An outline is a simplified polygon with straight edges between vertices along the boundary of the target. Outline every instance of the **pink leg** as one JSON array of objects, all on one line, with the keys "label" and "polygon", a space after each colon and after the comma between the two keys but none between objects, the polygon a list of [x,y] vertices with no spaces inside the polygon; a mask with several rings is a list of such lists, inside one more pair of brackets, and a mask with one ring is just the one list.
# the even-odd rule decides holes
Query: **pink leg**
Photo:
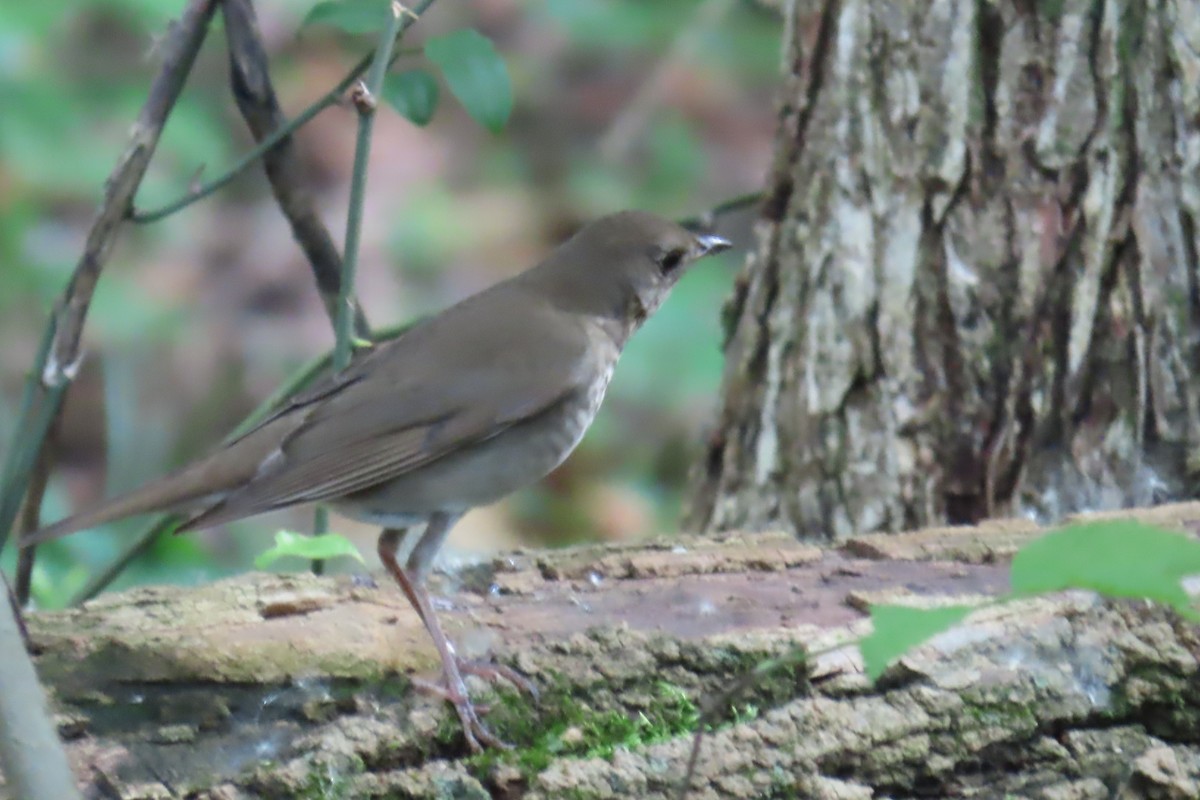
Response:
[{"label": "pink leg", "polygon": [[[434,612],[420,572],[401,567],[396,558],[396,550],[402,532],[390,528],[382,533],[378,542],[378,550],[382,563],[398,584],[416,611],[433,640],[441,658],[446,685],[445,699],[453,705],[463,727],[465,739],[472,750],[478,752],[483,749],[483,744],[498,748],[510,747],[489,731],[483,724],[476,709],[470,699],[459,668],[459,661]],[[448,527],[452,521],[435,514],[423,539],[431,534],[438,536],[445,532],[435,529],[435,525]]]}]

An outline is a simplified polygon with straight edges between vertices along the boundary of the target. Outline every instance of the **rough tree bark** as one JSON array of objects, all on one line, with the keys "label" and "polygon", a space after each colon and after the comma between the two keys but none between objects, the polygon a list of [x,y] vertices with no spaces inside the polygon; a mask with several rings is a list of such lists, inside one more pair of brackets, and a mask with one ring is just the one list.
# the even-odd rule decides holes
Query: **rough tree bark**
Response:
[{"label": "rough tree bark", "polygon": [[1194,464],[1200,426],[1200,5],[1190,0],[999,0],[795,0],[786,4],[785,86],[777,155],[753,252],[729,304],[726,378],[719,426],[694,482],[688,523],[695,530],[783,526],[804,536],[829,538],[1015,513],[1050,520],[1079,509],[1125,507],[1196,495]]},{"label": "rough tree bark", "polygon": [[[280,798],[431,800],[665,800],[674,798],[687,760],[694,706],[709,701],[726,713],[704,744],[691,800],[857,800],[915,798],[1070,800],[1193,798],[1200,796],[1200,642],[1195,625],[1143,602],[1109,602],[1078,592],[977,611],[962,624],[898,661],[874,687],[865,679],[850,640],[863,632],[867,604],[889,602],[922,606],[979,602],[1008,588],[1006,558],[1041,531],[1027,520],[849,538],[837,551],[806,545],[787,533],[678,539],[664,543],[514,554],[471,569],[441,617],[464,654],[487,652],[529,676],[541,688],[541,701],[501,700],[487,719],[518,750],[471,758],[446,705],[408,690],[405,674],[434,668],[437,657],[416,615],[393,586],[309,576],[250,575],[196,589],[158,586],[102,597],[75,611],[34,614],[29,621],[41,677],[55,700],[76,777],[89,798],[221,800]],[[751,692],[725,705],[715,699],[756,664],[802,643],[813,655],[807,663],[758,680]],[[1200,526],[1200,504],[1190,502],[1138,514],[1148,521],[1195,532]]]}]

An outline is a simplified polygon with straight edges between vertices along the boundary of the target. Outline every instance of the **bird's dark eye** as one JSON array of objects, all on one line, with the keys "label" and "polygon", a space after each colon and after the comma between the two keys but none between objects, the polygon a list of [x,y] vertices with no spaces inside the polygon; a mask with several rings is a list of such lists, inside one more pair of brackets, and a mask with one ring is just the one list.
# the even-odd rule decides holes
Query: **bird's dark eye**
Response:
[{"label": "bird's dark eye", "polygon": [[670,272],[677,268],[682,262],[685,255],[685,251],[679,248],[666,251],[661,257],[659,261],[661,269],[665,272]]}]

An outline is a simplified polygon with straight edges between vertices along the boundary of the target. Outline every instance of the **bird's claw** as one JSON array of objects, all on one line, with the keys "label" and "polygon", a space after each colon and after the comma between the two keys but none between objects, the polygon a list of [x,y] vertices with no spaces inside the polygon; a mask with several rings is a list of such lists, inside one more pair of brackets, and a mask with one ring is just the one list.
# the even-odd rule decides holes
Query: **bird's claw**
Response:
[{"label": "bird's claw", "polygon": [[[445,683],[435,683],[416,678],[412,682],[414,687],[426,693],[434,695],[452,705],[461,723],[465,740],[473,752],[481,752],[485,746],[498,749],[509,750],[513,747],[494,735],[479,717],[488,713],[490,706],[485,704],[476,705],[470,699],[460,676],[446,676]],[[504,681],[537,700],[538,690],[534,684],[514,669],[505,665],[459,660],[455,659],[458,673],[473,675],[489,682]]]},{"label": "bird's claw", "polygon": [[451,701],[462,724],[464,736],[470,749],[476,753],[482,752],[485,745],[494,749],[511,750],[513,746],[494,735],[479,718],[480,711],[468,700],[461,703]]},{"label": "bird's claw", "polygon": [[506,665],[489,662],[483,662],[460,660],[457,665],[462,674],[469,674],[491,683],[502,681],[506,682],[518,690],[526,694],[536,701],[540,698],[540,693],[535,684],[515,669]]}]

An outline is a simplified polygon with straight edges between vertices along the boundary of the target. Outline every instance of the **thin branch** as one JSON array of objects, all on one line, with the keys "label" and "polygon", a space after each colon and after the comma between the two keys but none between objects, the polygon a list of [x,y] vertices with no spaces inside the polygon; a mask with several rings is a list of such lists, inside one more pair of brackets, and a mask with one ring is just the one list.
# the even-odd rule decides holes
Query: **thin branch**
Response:
[{"label": "thin branch", "polygon": [[327,371],[332,360],[332,349],[315,358],[311,359],[295,371],[282,383],[244,419],[234,429],[226,439],[226,443],[238,438],[256,426],[294,395],[302,391],[312,384]]},{"label": "thin branch", "polygon": [[[18,537],[37,531],[40,526],[40,511],[53,463],[60,426],[56,420],[51,426],[44,441],[31,478],[22,507],[18,524]],[[15,593],[20,607],[25,607],[30,600],[32,575],[37,549],[31,547],[18,551]]]},{"label": "thin branch", "polygon": [[0,507],[0,548],[4,545],[48,429],[58,413],[63,395],[78,368],[82,330],[97,281],[155,150],[164,124],[180,93],[207,32],[217,0],[190,0],[179,21],[173,24],[163,47],[163,64],[150,89],[149,94],[132,129],[129,143],[106,183],[105,198],[89,232],[83,254],[59,302],[51,323],[54,335],[46,357],[28,379],[34,383],[32,403],[18,425],[19,436],[4,472],[3,503]]},{"label": "thin branch", "polygon": [[[264,139],[233,166],[217,178],[192,190],[177,200],[157,209],[143,212],[133,210],[129,217],[132,222],[147,223],[160,220],[212,194],[229,183],[242,172],[282,141],[327,108],[337,104],[346,92],[371,65],[374,55],[368,55],[359,61],[336,86],[308,107],[283,127],[276,130]],[[409,10],[405,10],[397,36],[401,36],[432,4],[435,0],[422,0]],[[391,61],[409,53],[401,52],[394,55]]]},{"label": "thin branch", "polygon": [[57,415],[68,384],[47,387],[39,382],[36,401],[28,416],[20,419],[10,458],[6,464],[3,481],[3,504],[0,508],[0,550],[6,543],[14,521],[29,486],[33,471],[41,452],[44,441]]},{"label": "thin branch", "polygon": [[[351,322],[354,307],[353,296],[361,232],[361,226],[371,140],[378,99],[381,95],[384,78],[391,60],[391,52],[402,30],[403,22],[417,19],[396,0],[390,4],[390,14],[382,32],[366,83],[357,85],[352,97],[359,119],[351,183],[340,287],[335,322],[335,342],[332,365],[335,372],[340,372],[350,364],[354,340]],[[328,530],[328,512],[323,508],[317,508],[314,518],[314,534],[323,535]],[[313,560],[310,571],[318,575],[324,573],[324,563],[320,560]]]},{"label": "thin branch", "polygon": [[132,130],[131,140],[108,181],[105,200],[88,236],[84,252],[65,294],[58,318],[55,345],[44,381],[49,387],[68,382],[79,357],[79,343],[85,318],[98,278],[149,164],[168,116],[180,94],[207,32],[217,0],[192,0],[185,9],[182,19],[173,26],[165,44],[163,64]]},{"label": "thin branch", "polygon": [[353,100],[359,115],[358,131],[350,190],[347,224],[335,329],[336,336],[333,360],[334,371],[341,371],[350,363],[353,338],[351,321],[353,316],[353,295],[361,231],[362,210],[364,201],[369,153],[377,102],[381,95],[384,78],[391,60],[391,52],[400,34],[419,17],[393,0],[388,17],[380,38],[365,86],[361,84],[355,90]]},{"label": "thin branch", "polygon": [[[329,529],[329,511],[327,507],[323,505],[317,505],[313,510],[313,536],[320,536],[326,534]],[[310,571],[313,575],[320,576],[325,574],[325,561],[322,559],[313,559],[310,563]]]},{"label": "thin branch", "polygon": [[754,686],[760,684],[780,669],[810,665],[815,659],[847,647],[846,643],[840,643],[817,650],[809,650],[802,646],[793,647],[781,655],[761,661],[735,681],[732,686],[722,692],[704,708],[696,724],[696,728],[682,780],[675,800],[686,800],[696,775],[703,738],[706,732],[714,727],[742,694]]},{"label": "thin branch", "polygon": [[721,203],[706,212],[679,220],[678,224],[691,230],[709,231],[716,225],[717,219],[727,214],[761,203],[766,195],[760,191],[737,196]]},{"label": "thin branch", "polygon": [[[332,237],[316,211],[311,193],[305,188],[302,169],[292,138],[289,134],[263,154],[264,168],[277,203],[290,225],[294,237],[309,260],[319,291],[332,323],[336,325],[342,261]],[[256,140],[264,142],[275,132],[288,129],[289,124],[280,107],[270,79],[267,56],[263,46],[254,10],[250,0],[223,0],[223,13],[229,50],[231,87],[239,109]],[[370,339],[370,329],[359,304],[352,297],[355,336]]]},{"label": "thin branch", "polygon": [[15,430],[3,468],[0,472],[0,550],[20,508],[28,484],[20,478],[28,474],[31,464],[35,463],[40,446],[30,442],[32,435],[33,412],[41,386],[39,378],[45,367],[53,341],[54,324],[46,324],[32,367],[27,376],[17,417],[22,422]]},{"label": "thin branch", "polygon": [[159,208],[148,211],[131,210],[128,218],[133,223],[144,224],[159,221],[209,196],[225,186],[277,145],[328,107],[337,104],[343,94],[369,64],[369,60],[365,59],[352,69],[349,74],[325,95],[284,126],[260,141],[258,145],[250,151],[224,173],[217,178],[193,189],[179,199]]},{"label": "thin branch", "polygon": [[49,712],[46,697],[41,687],[23,639],[16,609],[8,602],[0,602],[0,688],[0,763],[8,788],[22,800],[71,800],[80,796],[64,750]]},{"label": "thin branch", "polygon": [[128,544],[122,552],[103,570],[91,578],[69,601],[69,606],[78,606],[93,598],[110,585],[124,570],[127,566],[148,550],[160,536],[170,533],[186,519],[180,514],[169,514],[155,519],[147,528]]},{"label": "thin branch", "polygon": [[20,636],[27,650],[31,648],[29,633],[26,623],[22,615],[21,606],[13,589],[6,576],[0,573],[0,583],[3,583],[7,599],[17,625]]}]

